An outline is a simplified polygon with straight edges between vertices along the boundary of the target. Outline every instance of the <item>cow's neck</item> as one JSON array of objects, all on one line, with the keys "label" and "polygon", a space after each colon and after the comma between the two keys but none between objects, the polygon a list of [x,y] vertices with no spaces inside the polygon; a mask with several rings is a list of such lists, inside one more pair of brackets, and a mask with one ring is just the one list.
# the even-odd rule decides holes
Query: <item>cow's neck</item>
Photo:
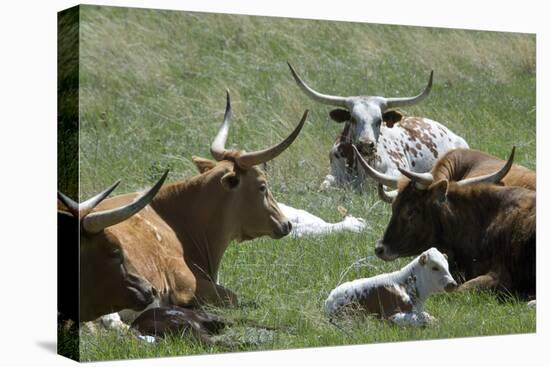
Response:
[{"label": "cow's neck", "polygon": [[482,185],[478,185],[471,187],[459,187],[454,185],[449,187],[446,203],[441,205],[440,212],[433,218],[438,218],[436,239],[436,243],[440,243],[442,247],[451,250],[456,257],[476,258],[489,255],[485,250],[485,235],[498,210],[500,203],[498,188]]},{"label": "cow's neck", "polygon": [[174,183],[164,188],[154,201],[152,205],[157,212],[169,225],[174,231],[183,246],[184,257],[187,264],[195,275],[217,281],[217,276],[220,263],[227,246],[237,235],[231,232],[234,227],[226,214],[226,210],[231,207],[227,193],[219,184],[219,179],[205,179],[204,174],[186,181]]}]

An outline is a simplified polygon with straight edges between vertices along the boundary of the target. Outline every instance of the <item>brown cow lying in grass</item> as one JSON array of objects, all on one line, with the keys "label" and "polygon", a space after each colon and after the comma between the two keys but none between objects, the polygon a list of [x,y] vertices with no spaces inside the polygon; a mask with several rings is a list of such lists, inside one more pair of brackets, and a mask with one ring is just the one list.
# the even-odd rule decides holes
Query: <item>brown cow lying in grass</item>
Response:
[{"label": "brown cow lying in grass", "polygon": [[167,174],[146,194],[132,193],[106,199],[116,184],[93,198],[79,204],[60,193],[61,209],[63,217],[72,215],[80,229],[80,310],[77,319],[81,321],[93,320],[102,315],[127,309],[140,310],[147,306],[193,306],[204,303],[223,305],[235,305],[238,299],[233,292],[217,283],[218,271],[223,254],[231,241],[244,241],[267,235],[278,239],[290,233],[292,225],[280,210],[269,189],[265,175],[257,166],[276,157],[289,147],[301,131],[307,116],[307,110],[293,132],[279,144],[267,149],[248,153],[225,149],[225,143],[228,136],[231,107],[228,93],[224,121],[211,146],[211,152],[215,160],[192,157],[201,173],[193,178],[161,186]]},{"label": "brown cow lying in grass", "polygon": [[[383,237],[376,245],[375,254],[385,260],[392,260],[399,257],[415,255],[424,250],[427,243],[437,243],[440,250],[448,253],[454,271],[462,273],[466,281],[459,289],[464,290],[478,287],[495,289],[530,299],[535,298],[536,261],[536,192],[523,187],[494,185],[505,181],[510,169],[513,173],[520,168],[512,165],[514,152],[499,171],[476,177],[469,177],[453,183],[446,178],[435,181],[436,173],[417,174],[402,169],[403,178],[391,178],[376,172],[364,160],[360,160],[364,168],[382,184],[399,188],[392,205],[392,215]],[[511,177],[530,178],[535,176],[527,174]],[[434,169],[443,165],[439,162]]]}]

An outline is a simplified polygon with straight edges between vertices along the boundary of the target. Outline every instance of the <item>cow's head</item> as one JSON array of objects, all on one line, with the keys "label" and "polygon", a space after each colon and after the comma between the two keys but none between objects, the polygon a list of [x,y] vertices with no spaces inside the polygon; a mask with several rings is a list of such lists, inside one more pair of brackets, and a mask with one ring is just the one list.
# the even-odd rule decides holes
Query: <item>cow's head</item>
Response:
[{"label": "cow's head", "polygon": [[444,291],[449,292],[456,290],[457,284],[449,271],[449,267],[447,255],[443,254],[437,248],[433,247],[423,252],[416,260],[418,263],[415,274],[419,291],[423,293],[423,296]]},{"label": "cow's head", "polygon": [[[79,204],[58,191],[58,198],[64,206],[60,208],[60,216],[65,217],[71,216],[75,219],[74,223],[66,220],[68,226],[78,226],[80,234],[80,321],[86,321],[93,320],[102,315],[125,309],[141,310],[153,301],[154,291],[147,281],[136,274],[122,242],[111,228],[117,224],[122,223],[149,204],[161,187],[168,174],[167,170],[160,180],[149,190],[125,206],[108,210],[91,212],[118,186],[119,181],[104,191],[83,203]],[[68,242],[65,246],[76,245]]]},{"label": "cow's head", "polygon": [[[378,172],[365,161],[355,148],[355,152],[360,164],[368,175],[379,182],[379,192],[385,200],[392,203],[392,215],[383,237],[375,246],[375,254],[382,259],[390,261],[399,257],[416,255],[425,250],[429,244],[438,243],[438,225],[442,207],[447,205],[447,193],[450,187],[468,186],[480,183],[498,183],[509,171],[512,166],[515,152],[515,146],[506,163],[497,171],[483,176],[471,177],[455,182],[450,183],[446,178],[435,182],[431,173],[416,173],[400,168],[399,169],[403,177],[393,177]],[[397,189],[389,194],[385,192],[382,185]]]},{"label": "cow's head", "polygon": [[423,92],[414,97],[394,98],[388,98],[376,96],[355,96],[345,97],[328,95],[317,92],[310,87],[303,81],[290,64],[288,64],[295,80],[304,93],[318,102],[337,107],[341,107],[330,112],[331,118],[338,123],[345,122],[351,124],[350,128],[349,137],[350,141],[355,144],[362,154],[368,156],[375,153],[380,133],[380,128],[383,120],[387,122],[387,126],[391,127],[395,122],[400,120],[402,116],[398,112],[388,110],[392,108],[412,105],[418,103],[428,96],[432,88],[433,70],[430,74],[429,81]]},{"label": "cow's head", "polygon": [[300,132],[305,122],[308,111],[306,111],[298,125],[288,137],[278,144],[263,150],[252,152],[247,152],[235,150],[226,150],[225,145],[229,131],[231,112],[231,106],[229,92],[227,92],[227,101],[223,124],[212,144],[210,149],[215,161],[193,156],[193,160],[203,177],[203,183],[209,186],[213,197],[218,197],[216,206],[220,208],[220,216],[231,233],[231,237],[241,241],[248,240],[265,235],[275,238],[280,238],[290,233],[292,226],[290,222],[281,211],[270,191],[265,174],[258,166],[275,158],[291,145]]}]

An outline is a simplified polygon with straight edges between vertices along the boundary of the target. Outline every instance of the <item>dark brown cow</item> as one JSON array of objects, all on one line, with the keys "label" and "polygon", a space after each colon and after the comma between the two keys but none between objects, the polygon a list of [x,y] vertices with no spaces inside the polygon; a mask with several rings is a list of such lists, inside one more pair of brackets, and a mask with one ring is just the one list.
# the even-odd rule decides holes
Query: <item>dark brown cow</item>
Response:
[{"label": "dark brown cow", "polygon": [[[401,170],[406,177],[400,180],[398,194],[393,202],[391,218],[382,238],[376,245],[375,252],[383,260],[392,260],[399,257],[416,255],[436,243],[439,250],[447,253],[452,261],[453,271],[462,273],[466,280],[460,289],[468,289],[474,287],[484,287],[510,291],[522,296],[531,297],[535,294],[536,193],[523,187],[501,186],[492,183],[500,181],[512,167],[513,153],[504,166],[496,173],[451,183],[445,178],[434,182],[429,175],[421,175]],[[368,164],[362,160],[362,165],[369,170]]]},{"label": "dark brown cow", "polygon": [[[450,181],[459,181],[470,178],[486,175],[499,170],[505,163],[505,161],[484,152],[472,149],[456,149],[450,151],[437,161],[432,170],[433,181],[438,181],[442,179],[446,179]],[[506,175],[500,180],[500,184],[507,186],[517,186],[536,191],[536,173],[520,165],[514,164]]]},{"label": "dark brown cow", "polygon": [[[460,181],[464,184],[472,180],[478,181],[480,177],[491,176],[492,173],[502,168],[505,163],[505,161],[484,152],[472,149],[454,149],[445,154],[443,157],[436,162],[430,174],[412,174],[420,180],[425,179],[428,183],[446,179],[452,182],[456,182]],[[508,172],[495,183],[506,186],[517,186],[536,191],[536,173],[520,165],[512,164]],[[379,195],[385,201],[391,203],[397,194],[397,190],[390,192],[383,191],[380,183],[379,185]],[[392,179],[386,176],[385,185],[392,187],[397,187],[399,179]],[[366,173],[376,178],[380,176],[369,166],[365,169]]]},{"label": "dark brown cow", "polygon": [[162,307],[148,309],[139,315],[133,322],[131,326],[143,335],[160,337],[164,337],[169,335],[180,336],[189,336],[207,345],[212,344],[211,336],[217,334],[227,326],[230,326],[232,323],[218,316],[203,311],[199,309],[191,309],[174,306]]},{"label": "dark brown cow", "polygon": [[[304,125],[307,115],[306,111],[297,127],[284,141],[268,149],[248,153],[224,149],[228,134],[231,112],[230,99],[227,93],[227,104],[223,123],[210,149],[215,161],[197,157],[192,157],[201,174],[190,179],[167,184],[158,193],[139,213],[132,211],[131,216],[112,218],[114,214],[138,201],[143,202],[137,192],[104,200],[114,187],[92,199],[93,204],[85,214],[82,209],[84,203],[79,206],[64,196],[59,196],[65,203],[76,207],[75,215],[81,221],[80,250],[81,278],[80,321],[91,320],[105,314],[119,311],[126,308],[140,309],[154,297],[153,306],[193,306],[201,303],[236,304],[237,298],[233,292],[217,284],[218,271],[223,254],[231,241],[245,241],[266,235],[279,239],[291,232],[291,224],[281,211],[270,192],[265,175],[257,166],[276,157],[292,144]],[[133,303],[118,303],[119,292],[110,285],[130,277],[143,285],[137,293],[148,291],[148,296]],[[154,196],[154,190],[144,195]],[[126,287],[133,291],[137,287]],[[107,272],[107,268],[117,270]]]}]

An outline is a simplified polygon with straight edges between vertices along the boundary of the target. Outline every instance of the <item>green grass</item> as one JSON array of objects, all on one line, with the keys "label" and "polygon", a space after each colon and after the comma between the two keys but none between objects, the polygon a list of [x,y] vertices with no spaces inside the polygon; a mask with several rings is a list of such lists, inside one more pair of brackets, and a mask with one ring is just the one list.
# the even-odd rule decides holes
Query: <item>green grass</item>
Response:
[{"label": "green grass", "polygon": [[[240,335],[231,348],[221,346],[209,347],[172,337],[150,346],[115,332],[84,333],[80,344],[82,360],[115,359],[262,349],[272,349],[533,332],[536,326],[535,313],[520,302],[499,302],[492,294],[476,293],[444,295],[430,298],[426,310],[439,319],[438,325],[424,329],[402,329],[370,318],[337,328],[327,322],[322,311],[323,300],[338,282],[394,270],[408,262],[408,258],[386,264],[373,256],[374,241],[382,235],[391,211],[373,192],[362,195],[343,188],[319,194],[317,189],[328,169],[328,152],[340,127],[328,118],[329,107],[314,103],[299,91],[285,63],[288,59],[312,86],[326,93],[346,95],[364,94],[394,96],[416,95],[426,83],[430,69],[435,71],[434,87],[428,100],[401,111],[438,120],[466,139],[471,146],[505,158],[514,144],[518,147],[515,161],[535,170],[535,39],[533,35],[239,16],[83,6],[80,15],[80,201],[100,191],[117,179],[123,179],[117,193],[138,190],[154,183],[164,169],[171,168],[170,180],[186,179],[196,174],[190,155],[209,156],[209,146],[223,118],[226,87],[230,90],[233,103],[233,122],[228,143],[230,147],[252,150],[276,143],[291,131],[307,107],[311,112],[300,138],[279,158],[267,164],[267,172],[275,199],[333,221],[340,219],[336,207],[343,204],[353,215],[367,218],[371,228],[363,234],[336,234],[320,238],[275,240],[263,238],[230,247],[221,263],[220,282],[240,295],[242,308],[213,310],[231,319],[246,318],[281,328],[260,343],[246,340],[248,332],[240,325],[230,331]],[[345,271],[356,259],[369,257],[368,266]]]}]

